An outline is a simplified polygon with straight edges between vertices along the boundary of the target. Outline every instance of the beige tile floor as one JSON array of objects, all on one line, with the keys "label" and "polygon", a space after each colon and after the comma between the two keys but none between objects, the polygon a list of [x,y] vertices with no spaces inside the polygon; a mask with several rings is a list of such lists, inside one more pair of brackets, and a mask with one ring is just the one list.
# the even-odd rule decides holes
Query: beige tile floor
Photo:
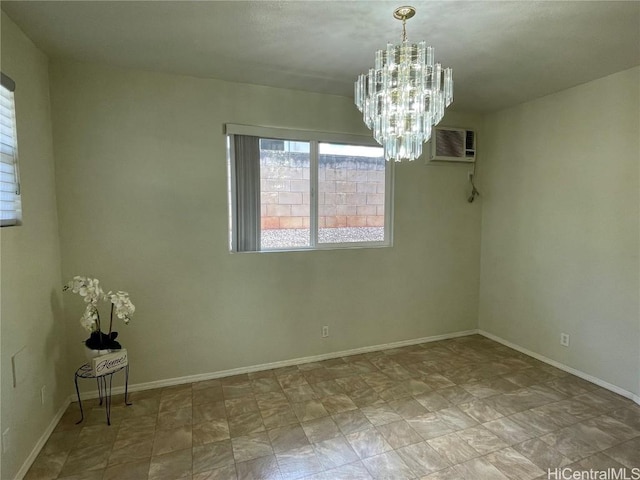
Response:
[{"label": "beige tile floor", "polygon": [[196,480],[275,479],[353,480],[362,479],[507,479],[520,480],[547,478],[547,468],[568,467],[574,470],[626,468],[640,467],[640,405],[478,335],[154,390],[132,393],[133,406],[123,406],[121,397],[114,397],[111,427],[105,424],[104,410],[93,401],[83,424],[74,425],[79,418],[78,405],[72,403],[30,470],[26,479],[190,479]]}]

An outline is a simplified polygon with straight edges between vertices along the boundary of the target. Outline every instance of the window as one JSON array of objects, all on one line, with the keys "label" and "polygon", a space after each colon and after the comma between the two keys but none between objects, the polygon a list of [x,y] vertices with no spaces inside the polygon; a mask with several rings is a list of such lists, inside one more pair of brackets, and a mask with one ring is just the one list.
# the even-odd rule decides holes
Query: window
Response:
[{"label": "window", "polygon": [[15,84],[7,75],[1,74],[0,99],[0,222],[0,226],[11,226],[20,224],[21,216],[21,204],[20,189],[17,160],[17,142],[14,97]]},{"label": "window", "polygon": [[230,223],[230,247],[232,252],[388,246],[391,242],[392,162],[385,162],[383,148],[367,137],[231,125],[227,125],[229,160]]}]

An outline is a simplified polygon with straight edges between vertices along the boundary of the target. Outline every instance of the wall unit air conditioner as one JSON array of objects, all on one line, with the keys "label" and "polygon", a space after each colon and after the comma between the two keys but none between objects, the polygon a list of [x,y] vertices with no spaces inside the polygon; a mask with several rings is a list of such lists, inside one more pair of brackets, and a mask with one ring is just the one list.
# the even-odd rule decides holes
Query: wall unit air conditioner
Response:
[{"label": "wall unit air conditioner", "polygon": [[428,162],[435,161],[454,162],[473,163],[476,159],[476,138],[475,131],[458,128],[440,127],[436,127],[432,133],[431,140],[431,150]]}]

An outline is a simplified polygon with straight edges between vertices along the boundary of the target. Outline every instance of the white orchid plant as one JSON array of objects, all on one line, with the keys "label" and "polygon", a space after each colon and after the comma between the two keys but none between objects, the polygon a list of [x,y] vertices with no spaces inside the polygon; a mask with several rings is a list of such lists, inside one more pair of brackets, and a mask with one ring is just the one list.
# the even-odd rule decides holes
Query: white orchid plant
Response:
[{"label": "white orchid plant", "polygon": [[[80,321],[81,325],[90,332],[90,338],[85,341],[87,347],[93,349],[120,349],[121,345],[115,339],[119,333],[112,331],[114,314],[127,325],[135,311],[135,307],[131,301],[127,292],[120,291],[104,293],[98,279],[80,276],[76,276],[63,287],[63,291],[69,290],[80,295],[87,305]],[[111,306],[109,329],[108,333],[102,332],[98,305],[99,301],[109,301]]]}]

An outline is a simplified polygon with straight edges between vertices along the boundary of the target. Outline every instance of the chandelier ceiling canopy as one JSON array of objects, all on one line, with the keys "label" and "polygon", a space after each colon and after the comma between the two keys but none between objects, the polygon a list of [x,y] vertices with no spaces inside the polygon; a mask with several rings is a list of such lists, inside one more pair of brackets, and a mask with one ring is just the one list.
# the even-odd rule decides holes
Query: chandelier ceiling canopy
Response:
[{"label": "chandelier ceiling canopy", "polygon": [[423,41],[416,44],[408,42],[406,36],[406,20],[415,16],[415,7],[403,6],[394,11],[394,18],[403,21],[402,41],[399,45],[387,44],[386,50],[378,50],[375,54],[375,63],[368,73],[360,75],[355,83],[355,102],[357,107],[363,114],[364,123],[372,130],[376,141],[384,147],[386,160],[414,160],[422,154],[422,145],[430,139],[432,128],[442,120],[445,110],[453,101],[453,81],[451,68],[444,68],[434,61],[434,50]]}]

